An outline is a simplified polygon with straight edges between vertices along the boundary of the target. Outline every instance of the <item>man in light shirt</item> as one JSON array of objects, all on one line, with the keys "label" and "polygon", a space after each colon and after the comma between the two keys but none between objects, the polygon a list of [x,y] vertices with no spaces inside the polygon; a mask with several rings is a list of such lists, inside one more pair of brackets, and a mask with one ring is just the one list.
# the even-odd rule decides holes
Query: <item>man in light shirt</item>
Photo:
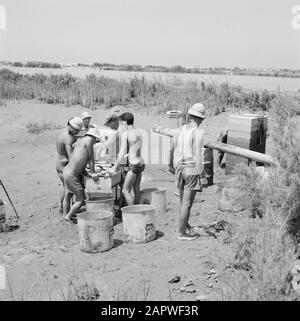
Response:
[{"label": "man in light shirt", "polygon": [[169,170],[176,175],[176,181],[180,196],[179,223],[178,240],[194,240],[199,236],[190,225],[188,221],[190,216],[190,212],[197,192],[202,191],[201,180],[201,174],[203,170],[202,158],[201,156],[204,143],[204,130],[199,127],[205,118],[205,108],[202,104],[197,103],[190,108],[188,112],[190,122],[175,132],[173,142],[171,149],[170,158]]}]

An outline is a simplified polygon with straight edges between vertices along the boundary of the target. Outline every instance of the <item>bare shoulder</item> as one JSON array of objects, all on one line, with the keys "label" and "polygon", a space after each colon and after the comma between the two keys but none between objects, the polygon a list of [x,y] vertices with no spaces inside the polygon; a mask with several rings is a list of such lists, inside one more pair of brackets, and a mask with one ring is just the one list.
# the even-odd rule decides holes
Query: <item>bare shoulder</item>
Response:
[{"label": "bare shoulder", "polygon": [[66,140],[67,132],[66,134],[66,129],[64,128],[65,129],[61,129],[58,134],[57,137],[57,142],[62,143],[64,143]]},{"label": "bare shoulder", "polygon": [[178,137],[178,136],[182,129],[182,127],[178,127],[180,128],[171,129],[171,133],[172,133],[174,137]]},{"label": "bare shoulder", "polygon": [[128,139],[131,141],[137,141],[142,140],[142,131],[140,129],[136,128],[135,129],[129,130],[128,133]]}]

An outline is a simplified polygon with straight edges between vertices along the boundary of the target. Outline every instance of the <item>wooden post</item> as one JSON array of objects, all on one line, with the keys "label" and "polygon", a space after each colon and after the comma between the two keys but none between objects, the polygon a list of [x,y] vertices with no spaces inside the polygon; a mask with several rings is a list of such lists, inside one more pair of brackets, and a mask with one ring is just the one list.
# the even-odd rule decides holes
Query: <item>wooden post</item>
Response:
[{"label": "wooden post", "polygon": [[[216,142],[205,141],[204,143],[204,147],[206,147],[221,151],[227,153],[245,158],[255,161],[263,163],[269,165],[275,165],[275,161],[271,156],[246,149],[227,144]],[[174,132],[174,130],[160,126],[154,126],[152,129],[153,132],[162,135],[172,137]]]}]

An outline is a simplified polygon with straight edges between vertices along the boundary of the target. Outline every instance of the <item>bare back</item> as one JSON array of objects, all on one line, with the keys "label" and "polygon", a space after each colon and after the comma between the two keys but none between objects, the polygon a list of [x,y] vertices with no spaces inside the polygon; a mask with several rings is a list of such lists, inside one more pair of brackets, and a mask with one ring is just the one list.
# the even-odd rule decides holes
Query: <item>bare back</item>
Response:
[{"label": "bare back", "polygon": [[57,166],[58,168],[63,167],[68,163],[71,155],[73,151],[73,147],[72,146],[75,142],[76,140],[74,136],[70,135],[67,128],[61,130],[57,138],[56,143],[56,147],[58,155],[58,159]]},{"label": "bare back", "polygon": [[88,162],[93,158],[93,146],[91,141],[88,137],[84,137],[77,142],[71,158],[68,165],[67,164],[67,169],[77,176],[78,176],[84,172]]},{"label": "bare back", "polygon": [[141,155],[141,151],[143,140],[140,130],[138,129],[132,128],[134,129],[130,129],[122,135],[126,136],[123,138],[126,139],[129,146],[128,157],[129,162],[131,165],[135,165],[144,164],[144,161]]}]

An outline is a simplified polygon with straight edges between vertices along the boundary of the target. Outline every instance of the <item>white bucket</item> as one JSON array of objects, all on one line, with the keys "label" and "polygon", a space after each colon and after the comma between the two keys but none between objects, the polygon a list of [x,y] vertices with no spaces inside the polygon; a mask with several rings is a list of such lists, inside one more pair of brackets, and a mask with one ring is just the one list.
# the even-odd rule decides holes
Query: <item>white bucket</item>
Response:
[{"label": "white bucket", "polygon": [[149,204],[155,207],[155,210],[158,215],[166,214],[167,210],[167,209],[166,188],[158,187],[159,188],[146,189],[142,190],[141,193],[141,203],[144,204]]},{"label": "white bucket", "polygon": [[151,205],[133,205],[122,208],[122,212],[123,228],[125,236],[125,241],[135,243],[144,243],[152,241],[156,238],[155,221],[154,216],[155,218],[155,208]]},{"label": "white bucket", "polygon": [[141,190],[141,204],[146,204],[150,205],[152,201],[152,194],[154,191],[158,191],[158,188],[146,188]]},{"label": "white bucket", "polygon": [[114,214],[114,200],[113,198],[109,198],[107,199],[101,199],[87,200],[86,203],[86,208],[88,212],[91,211],[109,211]]},{"label": "white bucket", "polygon": [[109,211],[88,211],[78,215],[78,226],[80,249],[81,251],[89,253],[93,253],[102,252],[110,250],[114,246],[113,235],[114,231],[113,224],[113,214]]}]

